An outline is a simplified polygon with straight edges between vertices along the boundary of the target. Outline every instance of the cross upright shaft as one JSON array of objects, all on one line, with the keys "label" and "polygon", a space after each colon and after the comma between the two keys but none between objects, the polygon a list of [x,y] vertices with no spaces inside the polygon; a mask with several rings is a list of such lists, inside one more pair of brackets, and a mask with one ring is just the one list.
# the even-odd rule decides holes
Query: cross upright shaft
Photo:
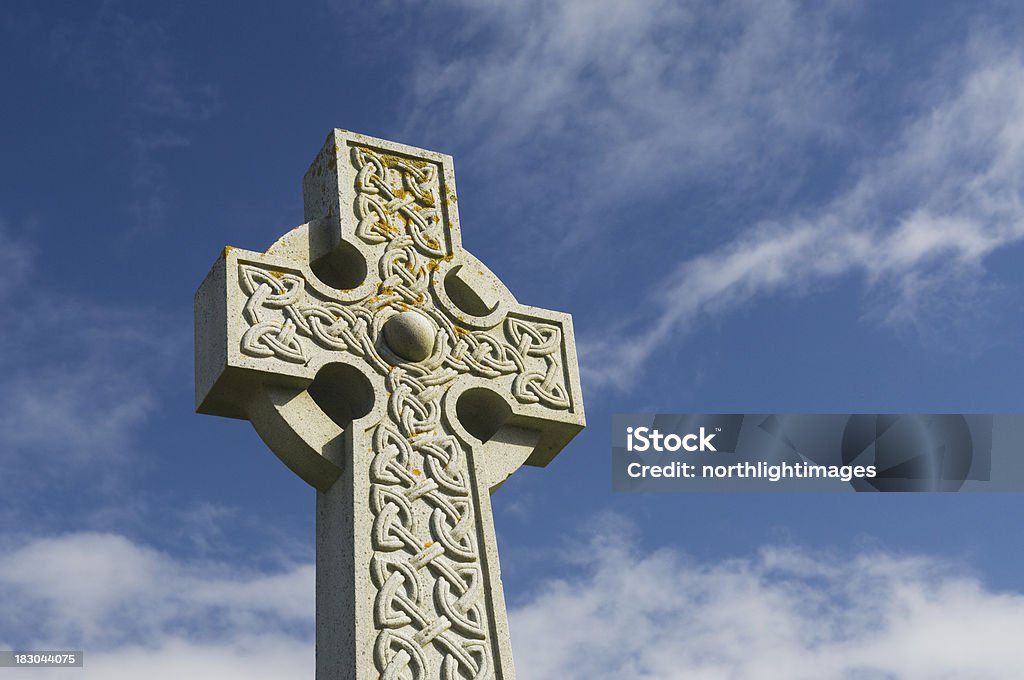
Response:
[{"label": "cross upright shaft", "polygon": [[317,680],[514,678],[489,495],[522,464],[546,465],[585,424],[570,315],[519,304],[495,275],[462,247],[451,157],[335,129],[304,178],[305,223],[288,232],[263,254],[227,247],[196,294],[196,379],[198,412],[248,419],[281,460],[317,490]]}]

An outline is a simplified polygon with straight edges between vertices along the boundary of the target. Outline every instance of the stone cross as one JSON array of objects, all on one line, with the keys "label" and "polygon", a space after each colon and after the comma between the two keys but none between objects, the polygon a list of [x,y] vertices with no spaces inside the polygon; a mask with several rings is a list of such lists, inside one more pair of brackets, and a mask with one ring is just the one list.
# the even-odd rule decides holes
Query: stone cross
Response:
[{"label": "stone cross", "polygon": [[452,161],[449,156],[334,129],[303,179],[305,222],[284,235],[264,253],[226,247],[195,296],[197,411],[250,421],[265,442],[286,465],[317,490],[316,605],[316,676],[318,680],[433,679],[455,680],[512,679],[514,674],[489,495],[522,464],[545,466],[585,425],[570,315],[520,304],[488,268],[462,248]]}]

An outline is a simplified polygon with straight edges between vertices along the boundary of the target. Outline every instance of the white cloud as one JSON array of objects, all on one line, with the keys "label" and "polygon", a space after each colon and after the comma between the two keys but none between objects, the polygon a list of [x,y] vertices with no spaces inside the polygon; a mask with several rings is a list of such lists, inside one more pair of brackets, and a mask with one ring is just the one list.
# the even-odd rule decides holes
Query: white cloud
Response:
[{"label": "white cloud", "polygon": [[573,578],[550,581],[511,612],[518,678],[670,680],[854,680],[998,680],[1017,678],[1024,661],[1017,637],[1024,624],[1024,595],[987,590],[977,579],[928,558],[875,553],[841,559],[792,549],[766,548],[753,558],[698,565],[672,549],[646,553],[632,549],[622,535],[601,538],[580,554]]},{"label": "white cloud", "polygon": [[117,535],[101,533],[76,533],[53,538],[35,539],[0,558],[0,590],[6,594],[0,607],[5,622],[22,621],[17,629],[6,629],[2,635],[33,636],[33,640],[80,645],[98,650],[136,646],[153,647],[183,639],[209,643],[228,638],[258,638],[266,634],[304,639],[312,632],[314,572],[311,564],[295,564],[275,574],[258,573],[243,564],[180,560]]},{"label": "white cloud", "polygon": [[949,294],[957,284],[969,290],[982,271],[984,258],[996,250],[1019,242],[1024,234],[1024,66],[1020,53],[972,48],[965,55],[968,65],[960,76],[934,85],[945,95],[934,107],[907,125],[894,149],[865,163],[856,183],[814,214],[755,225],[723,247],[683,262],[649,298],[658,311],[651,318],[635,322],[641,330],[632,340],[616,335],[586,342],[582,353],[589,385],[628,387],[639,377],[645,363],[666,340],[686,331],[699,314],[721,311],[760,295],[795,289],[848,274],[860,274],[869,285],[894,291],[882,315],[891,323],[913,321],[917,312],[939,291]]},{"label": "white cloud", "polygon": [[184,678],[215,678],[219,680],[280,680],[284,678],[313,678],[315,674],[312,643],[273,635],[240,635],[227,642],[207,642],[170,636],[153,646],[125,646],[112,651],[84,649],[84,668],[59,668],[4,669],[4,680],[66,680],[69,676],[82,680],[180,680]]},{"label": "white cloud", "polygon": [[[0,558],[0,648],[84,649],[85,668],[73,671],[77,677],[116,680],[144,677],[162,680],[189,677],[258,680],[313,676],[314,565],[293,564],[272,573],[259,573],[243,563],[183,560],[110,533],[79,533],[50,538],[38,538],[19,546],[8,546]],[[68,670],[31,669],[24,678],[65,678]],[[17,670],[10,677],[22,677]]]},{"label": "white cloud", "polygon": [[[993,591],[964,570],[928,557],[872,552],[842,558],[793,548],[765,547],[753,558],[701,564],[670,548],[644,552],[631,545],[620,522],[610,521],[611,530],[564,557],[571,576],[546,581],[525,597],[510,595],[510,615],[518,678],[669,680],[811,680],[1011,680],[1024,662],[1017,637],[1024,624],[1024,594]],[[225,562],[196,562],[163,553],[111,534],[83,533],[39,539],[7,549],[0,561],[0,646],[45,646],[85,648],[87,661],[82,678],[186,677],[251,678],[311,677],[313,662],[314,573],[312,564],[296,563],[268,573]],[[36,670],[32,678],[65,677],[59,673]]]}]

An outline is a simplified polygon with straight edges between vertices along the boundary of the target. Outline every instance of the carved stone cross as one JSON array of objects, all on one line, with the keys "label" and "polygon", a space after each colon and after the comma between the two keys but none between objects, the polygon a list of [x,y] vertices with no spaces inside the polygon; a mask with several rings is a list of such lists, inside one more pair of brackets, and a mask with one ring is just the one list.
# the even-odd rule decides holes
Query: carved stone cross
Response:
[{"label": "carved stone cross", "polygon": [[316,676],[318,680],[416,679],[477,680],[514,677],[489,495],[522,464],[545,466],[585,424],[570,315],[519,304],[497,277],[462,247],[451,157],[335,129],[304,178],[305,221],[262,253],[226,247],[196,295],[196,383],[198,412],[248,420],[284,464],[317,489]]}]

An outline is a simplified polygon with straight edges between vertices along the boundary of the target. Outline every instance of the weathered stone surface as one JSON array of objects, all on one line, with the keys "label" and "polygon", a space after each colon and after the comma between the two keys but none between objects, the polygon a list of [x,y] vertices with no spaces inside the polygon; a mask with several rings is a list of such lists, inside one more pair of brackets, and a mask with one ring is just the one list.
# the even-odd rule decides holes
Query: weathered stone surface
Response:
[{"label": "weathered stone surface", "polygon": [[489,495],[522,464],[546,465],[585,424],[571,320],[567,314],[522,305],[484,265],[462,248],[452,164],[448,156],[334,129],[303,180],[306,220],[262,253],[226,247],[196,295],[196,384],[198,412],[250,420],[264,440],[286,465],[317,489],[317,680],[396,678],[514,678]]}]

